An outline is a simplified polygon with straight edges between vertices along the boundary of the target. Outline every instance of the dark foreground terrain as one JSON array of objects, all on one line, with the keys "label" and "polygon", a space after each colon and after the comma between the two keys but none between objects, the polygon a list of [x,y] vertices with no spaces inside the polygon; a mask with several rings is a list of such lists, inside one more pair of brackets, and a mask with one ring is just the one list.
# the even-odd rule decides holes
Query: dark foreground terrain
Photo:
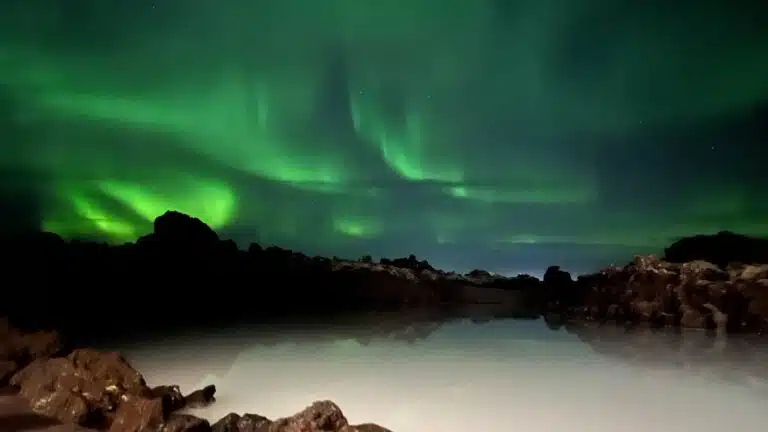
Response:
[{"label": "dark foreground terrain", "polygon": [[450,315],[472,315],[473,308],[493,306],[497,315],[534,317],[546,313],[553,319],[611,321],[626,325],[715,329],[731,332],[761,333],[768,330],[768,263],[768,241],[726,233],[682,239],[665,250],[664,260],[649,256],[636,258],[625,267],[612,267],[574,281],[568,273],[555,266],[549,268],[542,281],[526,275],[509,278],[478,270],[462,275],[437,269],[413,256],[376,262],[366,258],[355,260],[307,256],[290,250],[253,244],[247,251],[239,250],[233,242],[219,239],[216,233],[199,220],[173,211],[156,219],[153,232],[133,243],[117,246],[87,242],[68,242],[53,233],[39,233],[2,241],[2,267],[7,286],[0,311],[21,326],[55,328],[68,335],[114,338],[161,330],[218,327],[264,317],[329,317],[350,312],[419,309],[441,310]]},{"label": "dark foreground terrain", "polygon": [[[231,414],[212,425],[182,410],[213,403],[215,390],[212,386],[184,395],[175,385],[152,387],[118,353],[104,353],[88,348],[89,344],[107,340],[140,340],[143,334],[166,334],[198,328],[220,328],[241,323],[273,322],[277,319],[331,320],[354,311],[381,314],[429,310],[431,323],[447,317],[486,320],[502,317],[545,318],[551,328],[574,328],[572,323],[612,323],[634,328],[708,329],[718,333],[764,334],[768,329],[768,263],[767,241],[727,233],[683,239],[666,249],[664,258],[636,257],[624,267],[614,267],[574,280],[556,265],[548,269],[542,281],[527,275],[505,277],[478,270],[463,275],[442,271],[412,257],[380,261],[314,257],[276,247],[251,246],[248,251],[240,251],[233,242],[222,240],[201,221],[173,211],[156,219],[153,232],[133,244],[117,246],[85,242],[66,242],[55,234],[41,233],[3,240],[4,294],[0,312],[19,328],[54,329],[58,332],[24,333],[5,324],[0,325],[0,406],[0,431],[79,427],[115,431],[154,431],[371,432],[388,430],[373,424],[350,426],[338,406],[329,401],[318,401],[292,417],[273,421],[254,414]],[[418,338],[418,332],[383,329]]]}]

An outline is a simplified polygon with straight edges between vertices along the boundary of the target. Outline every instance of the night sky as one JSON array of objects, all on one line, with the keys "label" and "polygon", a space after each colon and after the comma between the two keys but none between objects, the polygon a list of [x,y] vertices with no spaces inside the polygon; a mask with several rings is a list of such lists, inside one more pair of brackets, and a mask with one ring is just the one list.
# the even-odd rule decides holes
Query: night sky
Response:
[{"label": "night sky", "polygon": [[442,267],[539,274],[548,264],[561,264],[577,273],[615,262],[627,262],[633,253],[656,252],[679,236],[728,230],[757,235],[768,235],[768,10],[763,1],[493,0],[4,0],[0,8],[0,203],[4,231],[36,226],[65,235],[128,242],[151,230],[151,220],[169,208],[190,213],[244,246],[252,240],[314,253],[355,257],[364,254],[398,256],[414,253]]}]

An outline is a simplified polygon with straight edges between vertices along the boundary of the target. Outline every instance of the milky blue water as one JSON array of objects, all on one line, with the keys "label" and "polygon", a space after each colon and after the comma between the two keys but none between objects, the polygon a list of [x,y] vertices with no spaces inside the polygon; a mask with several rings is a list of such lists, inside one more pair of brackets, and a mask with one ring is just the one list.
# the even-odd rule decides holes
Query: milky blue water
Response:
[{"label": "milky blue water", "polygon": [[[768,430],[768,340],[710,337],[698,332],[652,334],[609,327],[552,331],[540,320],[501,320],[480,324],[467,320],[425,325],[385,337],[370,337],[386,321],[368,318],[357,322],[243,327],[119,347],[152,385],[177,382],[185,392],[210,383],[218,386],[217,403],[195,414],[214,420],[231,411],[257,413],[272,418],[294,414],[314,400],[331,399],[338,403],[352,423],[375,422],[398,432],[512,432],[615,432],[680,431],[703,432],[763,432]],[[404,341],[418,332],[427,338]]]}]

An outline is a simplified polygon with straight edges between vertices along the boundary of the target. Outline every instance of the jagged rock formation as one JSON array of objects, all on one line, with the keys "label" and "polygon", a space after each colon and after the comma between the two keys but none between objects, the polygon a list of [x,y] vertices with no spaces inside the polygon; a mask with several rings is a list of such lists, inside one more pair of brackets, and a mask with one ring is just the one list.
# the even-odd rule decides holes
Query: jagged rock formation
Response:
[{"label": "jagged rock formation", "polygon": [[[54,234],[44,233],[2,241],[4,278],[24,282],[5,286],[0,315],[10,314],[40,325],[47,321],[65,333],[106,334],[113,338],[118,330],[127,332],[167,330],[167,326],[217,326],[238,317],[311,314],[318,316],[349,311],[389,312],[430,311],[414,319],[379,326],[369,335],[351,335],[362,342],[378,334],[396,335],[411,342],[427,336],[447,317],[468,317],[479,321],[499,316],[535,317],[544,314],[550,328],[566,327],[599,350],[608,346],[587,329],[596,324],[611,322],[635,328],[639,326],[708,329],[734,333],[765,333],[768,329],[768,263],[768,243],[729,233],[680,240],[667,249],[664,261],[651,256],[637,257],[625,267],[612,267],[574,281],[568,273],[555,265],[546,270],[543,281],[524,275],[508,278],[478,269],[464,275],[439,270],[413,256],[377,262],[367,257],[357,260],[311,257],[282,248],[253,245],[243,252],[198,220],[173,211],[156,219],[153,232],[132,244],[117,246],[85,242],[67,242]],[[215,388],[210,386],[185,395],[175,386],[148,387],[143,377],[118,354],[86,349],[66,349],[55,332],[21,333],[0,320],[0,387],[10,384],[13,395],[0,391],[0,413],[21,399],[48,425],[68,425],[66,430],[80,430],[73,425],[108,431],[217,432],[388,432],[377,424],[349,425],[340,408],[330,401],[317,401],[294,416],[273,421],[256,414],[230,414],[213,424],[179,410],[214,403]],[[621,354],[642,357],[641,351]]]},{"label": "jagged rock formation", "polygon": [[65,430],[95,430],[114,432],[335,432],[390,432],[385,428],[371,423],[356,426],[350,425],[339,407],[331,401],[317,401],[293,416],[272,421],[260,415],[231,413],[212,425],[207,421],[179,410],[204,406],[215,402],[215,386],[208,386],[184,396],[176,385],[163,385],[152,388],[148,386],[142,375],[117,353],[100,352],[92,349],[76,349],[68,354],[60,350],[56,333],[43,332],[27,334],[11,328],[4,321],[0,333],[0,364],[5,364],[3,377],[11,386],[0,393],[0,426],[1,430],[20,430],[32,427],[60,427]]},{"label": "jagged rock formation", "polygon": [[[217,234],[200,220],[175,212],[168,212],[156,219],[153,232],[133,243],[120,246],[75,241],[67,242],[50,232],[3,242],[4,277],[8,280],[23,280],[29,289],[12,289],[0,305],[0,315],[15,315],[57,328],[67,324],[66,334],[91,334],[98,331],[111,335],[121,331],[156,330],[158,326],[219,326],[234,320],[268,316],[304,316],[366,311],[397,311],[405,309],[433,309],[478,318],[474,309],[493,305],[493,315],[534,317],[541,313],[560,315],[560,320],[581,319],[671,327],[717,328],[733,332],[765,332],[768,328],[768,277],[760,261],[768,261],[768,240],[752,239],[730,233],[682,239],[666,249],[666,260],[640,256],[623,268],[614,267],[573,281],[570,275],[556,266],[548,268],[543,281],[524,275],[510,278],[479,270],[462,275],[440,270],[414,256],[377,262],[368,257],[355,260],[314,257],[273,246],[251,245],[247,251],[239,250],[233,241],[219,239]],[[71,320],[74,309],[92,319]]]},{"label": "jagged rock formation", "polygon": [[[66,242],[54,234],[44,233],[1,242],[6,280],[22,280],[29,289],[14,289],[0,306],[0,315],[12,315],[16,319],[60,329],[66,334],[131,331],[144,327],[152,331],[158,326],[187,327],[191,324],[205,326],[269,315],[317,315],[369,310],[397,310],[405,308],[443,308],[447,310],[472,304],[494,304],[517,310],[530,309],[533,300],[520,294],[539,282],[534,279],[510,279],[488,274],[460,275],[441,271],[414,257],[380,261],[314,257],[273,246],[264,248],[254,243],[247,251],[239,250],[234,242],[219,239],[215,232],[199,220],[176,212],[168,212],[155,220],[154,232],[139,239],[136,243],[117,246],[79,241]],[[97,321],[70,319],[73,309]],[[38,287],[46,287],[45,295],[40,295]]]},{"label": "jagged rock formation", "polygon": [[551,310],[559,310],[569,318],[599,321],[613,321],[623,324],[646,324],[652,327],[676,327],[706,329],[735,332],[765,333],[768,329],[768,265],[732,264],[725,270],[705,261],[693,261],[679,264],[663,261],[651,256],[643,257],[637,256],[628,266],[608,268],[596,274],[581,278],[569,289],[567,301],[561,301],[565,296],[555,296],[556,301],[550,303]]}]

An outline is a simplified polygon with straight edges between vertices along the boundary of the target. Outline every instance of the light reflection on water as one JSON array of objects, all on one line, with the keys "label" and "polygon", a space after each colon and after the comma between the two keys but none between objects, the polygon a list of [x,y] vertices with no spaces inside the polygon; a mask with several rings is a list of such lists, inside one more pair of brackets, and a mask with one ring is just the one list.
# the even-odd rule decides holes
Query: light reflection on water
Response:
[{"label": "light reflection on water", "polygon": [[422,327],[422,336],[428,337],[409,343],[389,338],[363,338],[372,323],[346,324],[343,328],[320,325],[238,329],[171,340],[160,340],[121,349],[133,364],[144,373],[150,385],[178,383],[185,392],[210,383],[218,387],[216,404],[195,413],[214,421],[230,411],[258,413],[273,418],[293,414],[314,400],[331,399],[338,403],[352,423],[376,422],[397,432],[510,431],[520,427],[529,432],[589,432],[666,430],[720,432],[727,429],[741,432],[764,431],[768,422],[768,371],[767,342],[708,338],[701,333],[671,334],[631,333],[612,327],[552,331],[540,320],[500,320],[482,324],[463,321]]}]

